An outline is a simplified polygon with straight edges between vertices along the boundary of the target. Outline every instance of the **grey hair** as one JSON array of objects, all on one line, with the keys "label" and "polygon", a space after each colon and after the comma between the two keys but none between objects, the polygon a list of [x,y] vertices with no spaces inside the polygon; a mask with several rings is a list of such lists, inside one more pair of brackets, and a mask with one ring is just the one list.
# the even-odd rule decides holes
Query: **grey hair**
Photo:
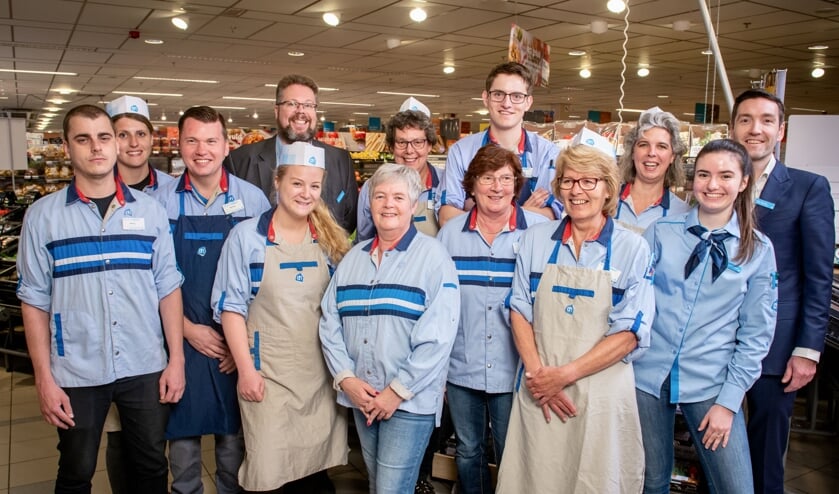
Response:
[{"label": "grey hair", "polygon": [[369,179],[369,197],[372,202],[374,194],[376,188],[383,184],[393,182],[401,182],[407,185],[409,198],[412,204],[416,204],[417,200],[424,189],[418,172],[408,166],[392,163],[386,163],[381,165]]},{"label": "grey hair", "polygon": [[687,150],[687,145],[680,139],[680,121],[672,114],[656,107],[643,112],[640,116],[637,125],[626,134],[624,141],[624,152],[620,158],[619,165],[622,183],[633,183],[636,177],[636,171],[633,156],[634,147],[641,136],[647,131],[653,128],[662,128],[670,134],[670,142],[674,158],[667,171],[664,178],[664,188],[684,185],[685,178],[681,160]]}]

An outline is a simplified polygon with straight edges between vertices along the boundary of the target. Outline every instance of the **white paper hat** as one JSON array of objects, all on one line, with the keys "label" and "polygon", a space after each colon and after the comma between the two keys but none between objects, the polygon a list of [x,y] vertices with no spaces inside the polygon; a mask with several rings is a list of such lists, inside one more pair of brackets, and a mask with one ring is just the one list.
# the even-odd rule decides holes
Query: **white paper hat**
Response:
[{"label": "white paper hat", "polygon": [[593,147],[598,150],[609,156],[610,158],[615,159],[616,155],[614,148],[607,138],[585,127],[581,131],[575,135],[571,142],[572,145],[584,144]]},{"label": "white paper hat", "polygon": [[136,96],[124,95],[106,104],[106,111],[110,117],[126,113],[133,113],[141,115],[148,119],[150,118],[147,103],[142,99]]},{"label": "white paper hat", "polygon": [[318,147],[304,142],[296,142],[286,145],[282,145],[277,157],[277,166],[295,165],[310,166],[325,169],[325,157],[323,148]]},{"label": "white paper hat", "polygon": [[408,110],[417,111],[423,113],[430,118],[431,117],[431,113],[427,106],[422,103],[414,97],[410,97],[404,101],[400,108],[400,112]]}]

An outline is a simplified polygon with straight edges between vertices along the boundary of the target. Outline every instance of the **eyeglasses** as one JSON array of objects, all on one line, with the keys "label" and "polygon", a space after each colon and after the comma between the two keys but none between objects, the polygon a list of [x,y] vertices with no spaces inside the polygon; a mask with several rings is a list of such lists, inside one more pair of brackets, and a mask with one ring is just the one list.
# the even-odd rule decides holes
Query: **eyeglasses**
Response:
[{"label": "eyeglasses", "polygon": [[425,139],[416,139],[408,141],[402,140],[398,140],[394,142],[394,147],[399,150],[405,150],[410,143],[412,148],[416,150],[424,148],[428,141]]},{"label": "eyeglasses", "polygon": [[604,180],[599,178],[586,178],[574,179],[562,177],[559,182],[559,188],[563,190],[569,190],[573,188],[575,184],[578,184],[580,188],[585,191],[589,191],[594,190],[597,186],[599,181]]},{"label": "eyeglasses", "polygon": [[478,177],[478,183],[482,185],[493,185],[497,181],[503,186],[508,186],[514,184],[516,177],[512,175],[503,175],[498,177],[491,175],[482,175]]},{"label": "eyeglasses", "polygon": [[286,100],[288,101],[283,101],[277,102],[277,106],[284,106],[290,109],[296,110],[301,107],[306,110],[315,110],[319,105],[315,103],[301,103],[296,101],[290,100]]},{"label": "eyeglasses", "polygon": [[524,102],[529,95],[525,93],[515,92],[511,93],[507,93],[503,91],[499,90],[492,90],[488,92],[490,100],[494,102],[502,102],[509,96],[511,103],[516,104],[520,104]]}]

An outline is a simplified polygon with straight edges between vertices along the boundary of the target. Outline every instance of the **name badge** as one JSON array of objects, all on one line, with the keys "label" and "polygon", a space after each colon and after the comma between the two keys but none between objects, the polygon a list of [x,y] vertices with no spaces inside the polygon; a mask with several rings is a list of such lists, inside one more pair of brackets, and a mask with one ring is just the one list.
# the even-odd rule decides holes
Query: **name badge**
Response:
[{"label": "name badge", "polygon": [[755,204],[766,208],[772,210],[774,210],[775,205],[776,204],[761,198],[757,198],[759,199],[756,199]]},{"label": "name badge", "polygon": [[226,215],[229,215],[235,213],[244,209],[244,202],[240,199],[235,200],[235,201],[228,203],[223,206],[223,210]]},{"label": "name badge", "polygon": [[522,171],[523,176],[526,178],[531,178],[533,174],[533,169],[531,168],[523,168]]},{"label": "name badge", "polygon": [[145,225],[144,218],[130,218],[122,218],[122,226],[123,230],[140,231],[145,230]]}]

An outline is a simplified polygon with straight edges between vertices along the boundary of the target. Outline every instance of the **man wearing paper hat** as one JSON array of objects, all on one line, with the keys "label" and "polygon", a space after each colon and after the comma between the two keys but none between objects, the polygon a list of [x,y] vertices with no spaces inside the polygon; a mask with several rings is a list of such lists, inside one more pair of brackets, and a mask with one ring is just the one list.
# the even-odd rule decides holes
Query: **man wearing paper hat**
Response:
[{"label": "man wearing paper hat", "polygon": [[154,130],[149,120],[148,104],[140,98],[134,96],[124,95],[106,104],[106,110],[111,118],[118,144],[117,169],[122,180],[130,187],[147,193],[156,189],[160,186],[176,180],[163,172],[152,167],[149,162],[152,149]]},{"label": "man wearing paper hat", "polygon": [[471,208],[474,202],[466,196],[462,181],[470,163],[479,148],[491,144],[498,145],[518,154],[527,180],[517,200],[518,205],[552,219],[561,215],[562,207],[552,196],[550,183],[554,176],[553,165],[559,150],[553,143],[533,132],[525,131],[522,125],[525,112],[529,110],[533,102],[530,71],[522,65],[514,62],[506,62],[494,67],[488,76],[482,98],[484,105],[487,109],[490,122],[489,128],[485,131],[467,136],[455,143],[448,152],[445,173],[436,205],[441,226],[451,218]]},{"label": "man wearing paper hat", "polygon": [[255,143],[243,146],[231,152],[225,161],[225,166],[233,174],[261,188],[273,206],[277,201],[274,185],[274,171],[277,165],[276,159],[281,148],[295,142],[305,142],[322,149],[325,157],[326,178],[323,185],[322,198],[340,225],[349,233],[356,230],[356,211],[358,192],[354,169],[348,151],[315,140],[318,117],[316,112],[318,87],[312,79],[304,75],[294,74],[284,77],[278,82],[274,109],[278,130],[277,136]]}]

